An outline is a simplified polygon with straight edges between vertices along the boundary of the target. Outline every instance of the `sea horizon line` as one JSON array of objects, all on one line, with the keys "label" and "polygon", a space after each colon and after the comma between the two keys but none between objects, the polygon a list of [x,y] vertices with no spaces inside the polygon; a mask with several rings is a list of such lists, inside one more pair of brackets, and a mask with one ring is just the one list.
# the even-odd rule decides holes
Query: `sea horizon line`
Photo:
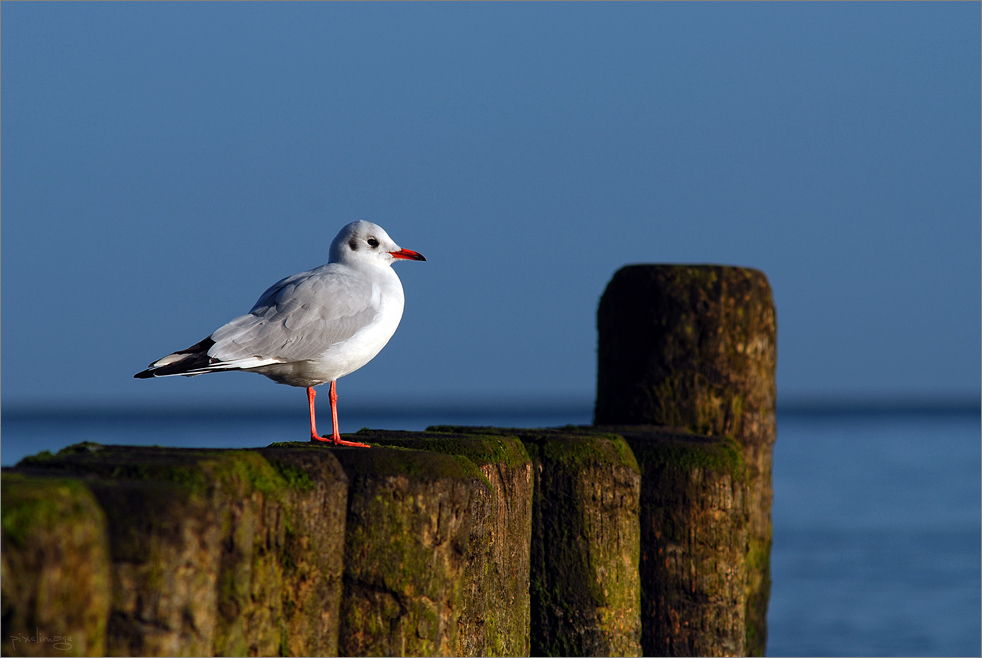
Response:
[{"label": "sea horizon line", "polygon": [[[449,417],[482,416],[507,416],[513,418],[551,416],[592,416],[594,400],[581,396],[546,396],[540,395],[521,398],[471,397],[455,399],[444,398],[436,402],[392,398],[384,404],[373,404],[363,399],[353,399],[344,403],[344,415],[370,415],[383,418],[436,416]],[[297,405],[281,403],[257,404],[253,401],[238,404],[223,400],[210,404],[171,401],[156,403],[137,402],[128,404],[72,403],[52,404],[28,403],[1,404],[0,417],[10,420],[52,420],[61,418],[88,419],[165,418],[180,417],[184,418],[233,416],[256,418],[291,416],[297,413]],[[868,416],[889,415],[982,415],[982,402],[978,395],[951,395],[841,396],[790,396],[778,398],[776,411],[779,416],[821,416],[844,415]]]}]

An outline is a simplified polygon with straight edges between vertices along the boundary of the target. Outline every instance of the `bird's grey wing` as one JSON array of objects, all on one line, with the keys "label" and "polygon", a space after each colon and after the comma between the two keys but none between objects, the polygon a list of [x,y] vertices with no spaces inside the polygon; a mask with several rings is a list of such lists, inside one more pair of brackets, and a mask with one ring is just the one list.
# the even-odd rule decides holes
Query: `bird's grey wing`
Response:
[{"label": "bird's grey wing", "polygon": [[288,277],[271,286],[259,299],[249,314],[236,318],[213,333],[211,337],[216,343],[207,351],[209,355],[225,363],[234,362],[242,367],[309,360],[323,354],[331,345],[348,339],[375,319],[381,302],[378,287],[369,282],[340,272],[329,264],[320,268]]}]

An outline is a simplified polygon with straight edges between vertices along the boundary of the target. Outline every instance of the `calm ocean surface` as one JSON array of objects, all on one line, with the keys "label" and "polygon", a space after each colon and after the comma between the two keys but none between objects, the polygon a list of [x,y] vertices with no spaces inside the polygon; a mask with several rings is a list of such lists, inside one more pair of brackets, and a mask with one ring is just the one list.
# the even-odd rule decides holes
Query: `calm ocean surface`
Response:
[{"label": "calm ocean surface", "polygon": [[[774,464],[772,587],[769,617],[769,654],[826,656],[975,655],[982,653],[982,508],[982,426],[978,409],[959,412],[779,412]],[[277,441],[304,440],[307,427],[303,408],[286,412],[252,411],[245,415],[73,412],[44,417],[29,412],[5,411],[0,419],[0,462],[9,467],[25,456],[79,442],[197,447],[257,447]],[[343,410],[342,433],[364,427],[419,430],[434,424],[449,424],[542,427],[590,423],[590,407],[502,411],[434,409],[372,417],[355,409]]]}]

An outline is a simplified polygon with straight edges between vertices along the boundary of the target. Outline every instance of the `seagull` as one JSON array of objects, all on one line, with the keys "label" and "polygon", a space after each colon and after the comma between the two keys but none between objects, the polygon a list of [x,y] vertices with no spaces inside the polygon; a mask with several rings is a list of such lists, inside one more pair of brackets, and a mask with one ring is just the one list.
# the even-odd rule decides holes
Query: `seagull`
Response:
[{"label": "seagull", "polygon": [[[133,377],[141,379],[179,375],[189,376],[226,371],[256,372],[282,384],[306,388],[309,408],[311,441],[343,446],[370,447],[366,444],[341,439],[338,428],[336,380],[362,367],[374,358],[388,342],[398,327],[404,308],[404,289],[391,265],[398,260],[426,261],[421,254],[398,246],[380,226],[366,221],[355,221],[343,227],[331,243],[328,264],[283,278],[263,293],[248,314],[237,317],[194,345],[161,358]],[[316,430],[314,387],[328,382],[334,432],[330,438],[321,437]]]}]

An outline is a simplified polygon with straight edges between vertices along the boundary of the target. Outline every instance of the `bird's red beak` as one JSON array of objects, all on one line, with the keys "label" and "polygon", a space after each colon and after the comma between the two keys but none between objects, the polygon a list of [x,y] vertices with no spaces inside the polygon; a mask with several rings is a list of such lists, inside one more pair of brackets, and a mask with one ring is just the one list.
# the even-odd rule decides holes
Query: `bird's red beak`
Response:
[{"label": "bird's red beak", "polygon": [[401,249],[398,251],[389,252],[392,257],[399,259],[408,259],[420,261],[426,261],[425,257],[417,252],[406,249]]}]

